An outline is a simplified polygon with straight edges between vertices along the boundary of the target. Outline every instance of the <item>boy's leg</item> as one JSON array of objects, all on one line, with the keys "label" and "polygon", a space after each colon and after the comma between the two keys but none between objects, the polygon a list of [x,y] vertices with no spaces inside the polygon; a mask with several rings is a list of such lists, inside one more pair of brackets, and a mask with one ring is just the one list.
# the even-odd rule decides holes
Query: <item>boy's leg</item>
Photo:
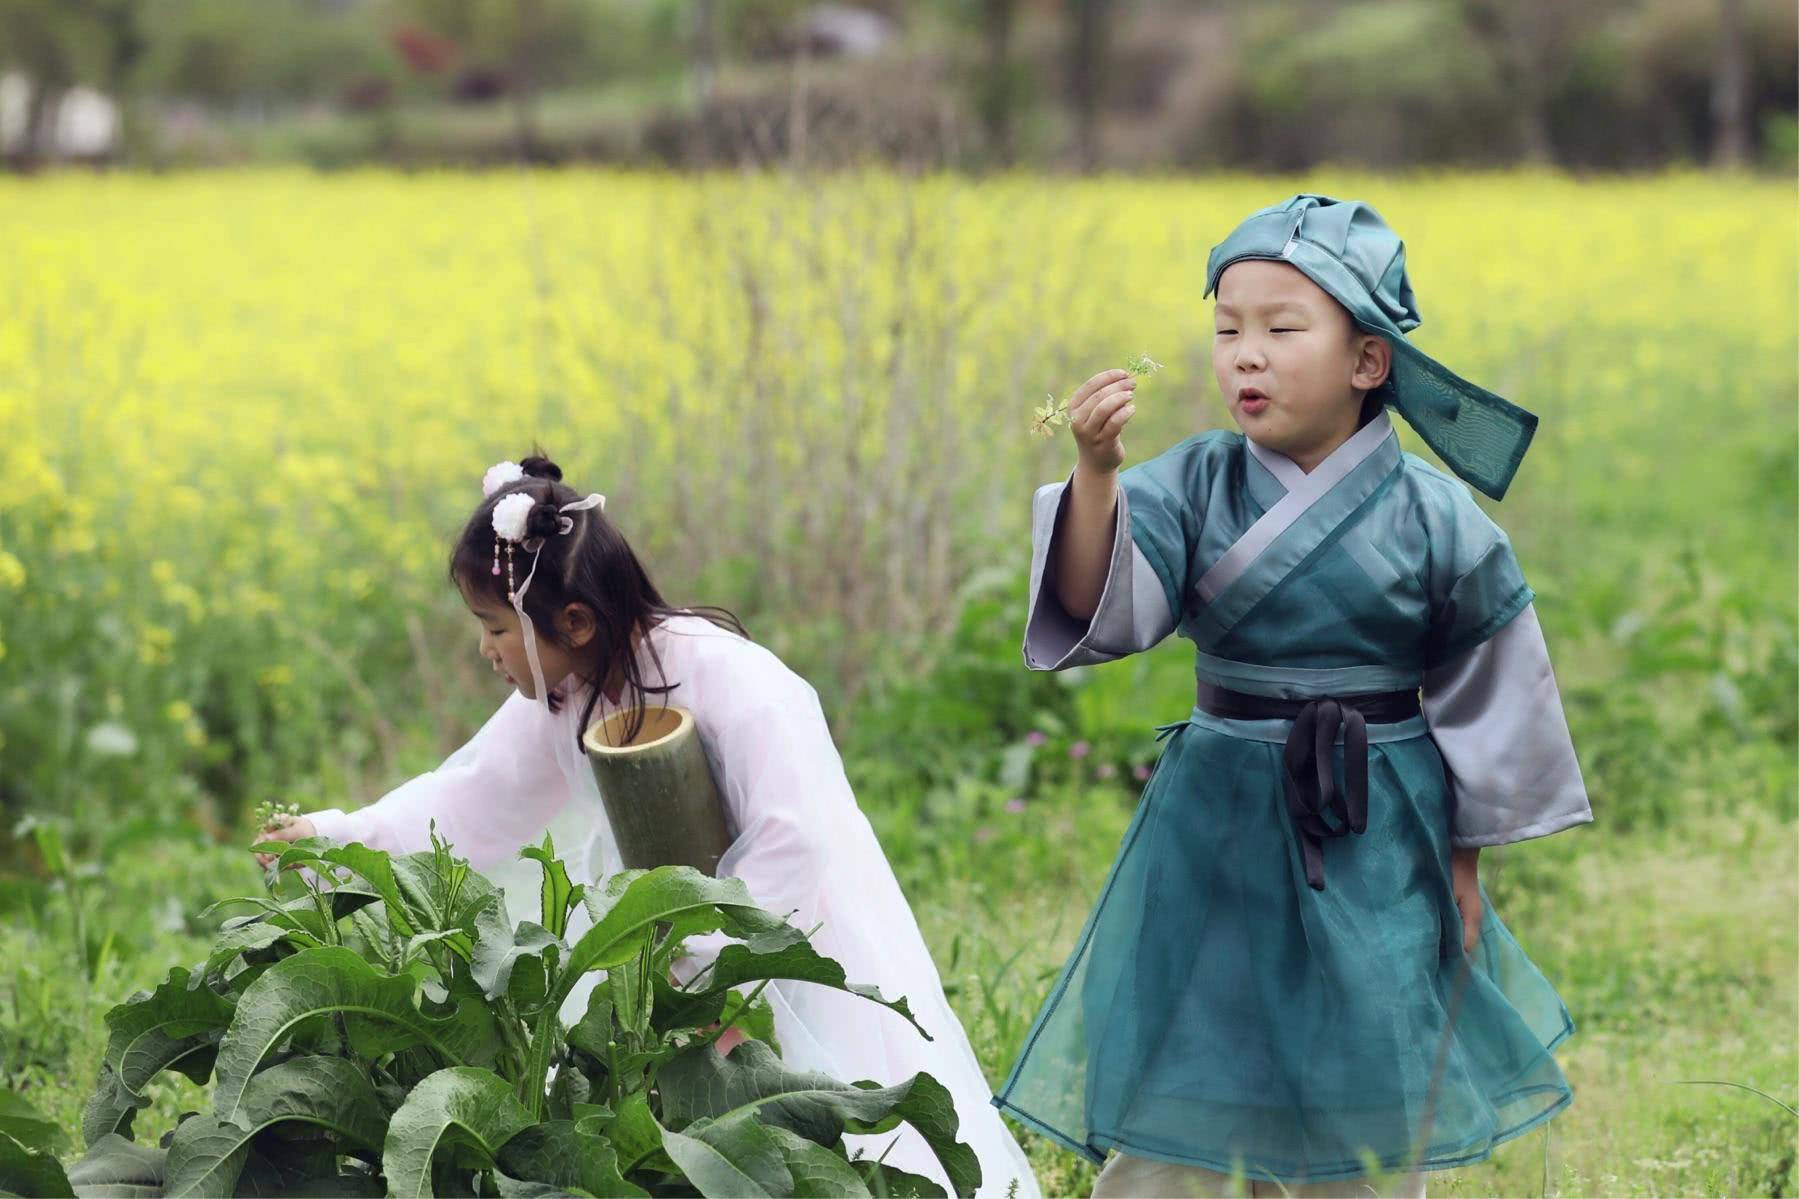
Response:
[{"label": "boy's leg", "polygon": [[1247,1196],[1252,1193],[1247,1182],[1240,1187],[1233,1184],[1230,1176],[1200,1167],[1164,1162],[1114,1151],[1108,1159],[1095,1182],[1091,1199],[1219,1199],[1223,1197]]}]

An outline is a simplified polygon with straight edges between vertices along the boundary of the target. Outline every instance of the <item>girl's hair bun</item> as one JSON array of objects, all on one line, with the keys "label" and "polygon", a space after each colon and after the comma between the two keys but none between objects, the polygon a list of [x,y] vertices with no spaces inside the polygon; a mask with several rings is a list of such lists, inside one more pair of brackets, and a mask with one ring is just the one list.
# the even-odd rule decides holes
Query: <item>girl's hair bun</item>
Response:
[{"label": "girl's hair bun", "polygon": [[524,458],[519,464],[521,469],[528,476],[547,479],[560,482],[563,476],[561,469],[551,460],[539,454]]},{"label": "girl's hair bun", "polygon": [[527,514],[525,530],[527,538],[536,537],[548,537],[558,532],[562,515],[554,500],[537,502]]}]

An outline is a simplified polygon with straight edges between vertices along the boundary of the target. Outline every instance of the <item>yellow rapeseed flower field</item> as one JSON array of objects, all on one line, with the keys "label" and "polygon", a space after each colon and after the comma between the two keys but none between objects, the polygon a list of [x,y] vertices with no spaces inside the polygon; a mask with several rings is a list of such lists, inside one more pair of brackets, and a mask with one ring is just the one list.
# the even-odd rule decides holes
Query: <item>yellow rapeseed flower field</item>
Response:
[{"label": "yellow rapeseed flower field", "polygon": [[[996,551],[1020,554],[1029,487],[1066,469],[1067,448],[1025,434],[1035,403],[1136,352],[1163,361],[1131,438],[1134,457],[1224,416],[1209,376],[1210,303],[1200,299],[1206,250],[1249,210],[1304,189],[1370,200],[1405,237],[1425,324],[1413,337],[1452,366],[1542,414],[1544,427],[1507,512],[1544,513],[1582,496],[1590,519],[1666,520],[1730,473],[1669,475],[1671,459],[1769,443],[1793,400],[1794,255],[1788,186],[1697,174],[1587,183],[1545,174],[1208,180],[715,176],[587,172],[458,174],[256,172],[166,176],[70,176],[0,182],[0,288],[0,721],[9,806],[64,808],[127,765],[259,799],[336,747],[344,760],[425,751],[417,725],[391,715],[423,694],[443,725],[492,701],[463,696],[456,605],[440,577],[449,537],[475,500],[483,467],[541,440],[578,485],[598,489],[677,599],[722,601],[758,618],[766,637],[841,696],[893,645],[915,645],[952,615],[958,586]],[[1571,538],[1542,537],[1546,583],[1587,556]]]}]

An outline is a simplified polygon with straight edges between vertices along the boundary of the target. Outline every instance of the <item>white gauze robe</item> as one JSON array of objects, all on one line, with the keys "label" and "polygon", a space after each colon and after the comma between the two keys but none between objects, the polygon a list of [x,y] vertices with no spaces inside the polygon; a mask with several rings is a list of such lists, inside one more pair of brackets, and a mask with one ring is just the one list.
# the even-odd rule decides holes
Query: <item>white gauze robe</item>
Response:
[{"label": "white gauze robe", "polygon": [[[825,987],[783,979],[766,988],[785,1064],[848,1081],[898,1082],[923,1070],[953,1094],[963,1140],[974,1148],[982,1167],[981,1197],[1002,1197],[1015,1177],[1020,1199],[1040,1195],[1024,1154],[991,1103],[991,1092],[892,869],[850,788],[814,689],[769,650],[699,617],[684,614],[655,625],[646,636],[661,666],[640,646],[644,681],[674,688],[649,700],[690,710],[725,804],[731,842],[717,873],[742,879],[757,902],[804,930],[819,926],[811,943],[843,966],[850,982],[875,985],[889,998],[903,995],[931,1041],[884,1007]],[[428,849],[430,822],[460,855],[504,888],[513,921],[539,919],[539,867],[515,855],[550,831],[573,879],[592,883],[621,868],[591,769],[576,746],[575,730],[588,696],[573,693],[557,713],[515,692],[475,736],[435,770],[410,780],[359,811],[327,810],[309,814],[320,835],[397,853]],[[886,1152],[887,1163],[949,1185],[930,1150],[908,1125],[895,1134],[846,1139],[873,1158]],[[689,979],[717,953],[722,936],[692,939],[677,972]],[[565,1022],[580,1018],[596,975],[562,1009]],[[602,697],[592,716],[596,722],[620,707]],[[571,940],[587,927],[584,910],[571,918]]]}]

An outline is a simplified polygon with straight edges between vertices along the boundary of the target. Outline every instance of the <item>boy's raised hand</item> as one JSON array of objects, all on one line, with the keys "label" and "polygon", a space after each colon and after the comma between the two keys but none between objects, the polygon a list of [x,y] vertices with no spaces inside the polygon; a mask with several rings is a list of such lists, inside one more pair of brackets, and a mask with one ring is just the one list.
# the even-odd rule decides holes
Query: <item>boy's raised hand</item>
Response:
[{"label": "boy's raised hand", "polygon": [[1117,472],[1124,460],[1121,432],[1135,411],[1134,398],[1136,379],[1123,369],[1113,369],[1096,374],[1081,385],[1069,402],[1070,429],[1077,443],[1080,466],[1099,475]]}]

